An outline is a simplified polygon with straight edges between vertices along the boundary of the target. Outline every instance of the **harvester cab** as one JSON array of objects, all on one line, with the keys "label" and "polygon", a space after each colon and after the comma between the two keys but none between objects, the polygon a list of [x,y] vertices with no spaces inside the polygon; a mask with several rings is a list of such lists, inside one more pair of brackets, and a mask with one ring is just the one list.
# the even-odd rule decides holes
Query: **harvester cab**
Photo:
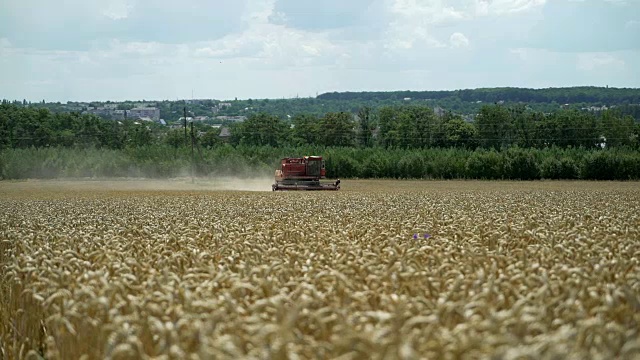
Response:
[{"label": "harvester cab", "polygon": [[280,164],[280,168],[275,171],[275,182],[272,186],[272,191],[297,190],[339,190],[340,186],[340,179],[333,183],[324,183],[319,180],[326,178],[326,173],[324,159],[320,156],[306,156],[301,158],[283,158]]}]

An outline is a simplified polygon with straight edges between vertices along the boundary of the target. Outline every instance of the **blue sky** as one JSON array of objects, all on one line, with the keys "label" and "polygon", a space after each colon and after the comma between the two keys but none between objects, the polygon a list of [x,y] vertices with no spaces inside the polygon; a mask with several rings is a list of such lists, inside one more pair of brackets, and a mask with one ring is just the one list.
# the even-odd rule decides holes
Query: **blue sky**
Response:
[{"label": "blue sky", "polygon": [[0,0],[0,98],[57,101],[121,100],[207,98],[215,99],[305,97],[328,91],[436,90],[502,86],[529,87],[533,88],[586,85],[624,87],[640,87],[640,0],[229,0],[152,0]]}]

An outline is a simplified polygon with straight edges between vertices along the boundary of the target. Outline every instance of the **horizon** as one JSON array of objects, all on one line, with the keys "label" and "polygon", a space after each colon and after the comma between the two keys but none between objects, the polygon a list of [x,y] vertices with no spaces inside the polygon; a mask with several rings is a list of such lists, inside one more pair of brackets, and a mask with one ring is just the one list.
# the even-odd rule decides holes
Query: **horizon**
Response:
[{"label": "horizon", "polygon": [[239,98],[235,99],[207,98],[189,98],[167,99],[133,99],[117,100],[107,99],[52,101],[46,101],[47,99],[36,100],[24,99],[1,99],[11,102],[21,102],[25,100],[33,104],[42,103],[43,100],[47,103],[58,103],[62,104],[69,103],[105,103],[109,102],[113,103],[136,102],[167,102],[194,101],[214,101],[225,102],[255,100],[285,100],[308,99],[315,99],[319,96],[324,94],[341,93],[382,93],[405,92],[438,92],[442,91],[451,92],[472,90],[495,89],[509,89],[532,90],[570,89],[583,88],[622,90],[640,90],[640,87],[626,87],[596,86],[585,85],[583,86],[545,87],[541,88],[509,87],[489,87],[467,88],[447,90],[386,90],[382,91],[374,90],[352,91],[328,91],[315,96],[299,97],[277,98]]},{"label": "horizon", "polygon": [[536,89],[586,86],[640,89],[640,1],[618,0],[351,0],[328,0],[322,3],[305,0],[240,0],[232,2],[191,0],[176,2],[168,0],[71,0],[58,4],[43,0],[11,1],[0,15],[0,97],[56,102],[125,101],[129,99],[286,99],[314,97],[318,94],[334,92],[451,91],[466,89],[505,87]]}]

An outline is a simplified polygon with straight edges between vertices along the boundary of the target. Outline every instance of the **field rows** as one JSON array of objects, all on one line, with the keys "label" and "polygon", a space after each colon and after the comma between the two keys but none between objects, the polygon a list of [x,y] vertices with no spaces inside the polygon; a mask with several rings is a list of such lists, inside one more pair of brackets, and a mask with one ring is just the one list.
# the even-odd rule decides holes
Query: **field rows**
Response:
[{"label": "field rows", "polygon": [[52,359],[99,358],[125,359],[244,358],[404,358],[529,358],[597,359],[640,358],[640,187],[637,183],[543,183],[407,182],[394,189],[387,182],[346,182],[344,191],[285,193],[191,189],[178,191],[108,187],[91,191],[83,184],[49,182],[0,184],[0,266],[2,270],[0,309],[1,358],[11,359],[39,355]]}]

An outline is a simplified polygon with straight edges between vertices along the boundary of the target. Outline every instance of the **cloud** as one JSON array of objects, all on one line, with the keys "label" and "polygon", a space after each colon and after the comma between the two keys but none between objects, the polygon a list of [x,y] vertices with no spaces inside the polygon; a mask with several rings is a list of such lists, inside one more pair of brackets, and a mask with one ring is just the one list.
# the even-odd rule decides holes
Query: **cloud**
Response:
[{"label": "cloud", "polygon": [[219,98],[254,98],[314,95],[318,91],[424,89],[448,89],[488,86],[515,86],[538,87],[582,84],[597,85],[638,86],[640,59],[637,38],[637,6],[630,2],[613,4],[602,0],[575,2],[568,0],[327,0],[319,3],[306,0],[238,0],[234,1],[168,0],[69,0],[59,4],[44,0],[12,1],[5,12],[0,13],[0,73],[6,96],[18,98],[73,100],[190,98],[192,89],[196,97]]},{"label": "cloud", "polygon": [[[450,31],[447,35],[442,34],[440,29],[456,26],[463,27],[481,19],[487,19],[487,24],[493,24],[497,18],[505,18],[522,15],[545,6],[546,0],[455,0],[451,1],[437,0],[390,0],[388,11],[391,16],[391,20],[384,40],[387,48],[392,49],[437,48],[444,47],[447,40],[451,43]],[[462,37],[456,36],[454,40],[461,40],[453,46],[467,46]],[[496,27],[493,25],[488,28]]]},{"label": "cloud", "polygon": [[527,61],[529,58],[529,52],[524,48],[518,48],[514,49],[509,49],[509,53],[514,55],[518,57],[521,61]]},{"label": "cloud", "polygon": [[316,31],[341,29],[365,24],[370,22],[372,11],[376,11],[375,15],[378,21],[381,14],[375,10],[382,1],[378,0],[334,0],[312,1],[290,0],[277,0],[274,5],[274,11],[272,15],[274,22],[285,25],[293,28]]},{"label": "cloud", "polygon": [[619,69],[624,68],[625,62],[611,54],[607,53],[586,53],[577,55],[577,67],[579,70],[586,71],[600,70],[604,68],[607,69]]},{"label": "cloud", "polygon": [[248,11],[245,11],[241,17],[244,22],[248,24],[260,24],[269,23],[269,19],[274,12],[274,8],[276,0],[248,0],[247,7]]},{"label": "cloud", "polygon": [[4,50],[2,49],[7,49],[11,47],[12,45],[10,41],[6,38],[0,38],[0,51]]},{"label": "cloud", "polygon": [[640,27],[640,21],[636,20],[630,20],[625,23],[625,28],[628,29],[632,29],[632,30]]},{"label": "cloud", "polygon": [[400,50],[444,47],[444,44],[432,34],[432,27],[436,24],[442,24],[451,21],[463,19],[464,15],[460,12],[451,7],[444,6],[438,1],[430,1],[420,3],[414,0],[394,0],[390,7],[389,11],[393,19],[389,25],[385,35],[385,48],[393,50],[398,49]]},{"label": "cloud", "polygon": [[250,9],[243,17],[246,27],[243,31],[228,35],[220,39],[201,43],[194,51],[195,56],[223,59],[236,58],[244,58],[248,61],[254,62],[256,66],[276,66],[293,65],[306,66],[324,61],[332,62],[340,47],[332,43],[327,32],[314,32],[290,28],[284,25],[271,23],[275,9],[275,2],[271,0],[254,0]]},{"label": "cloud", "polygon": [[[522,70],[543,69],[548,69],[555,64],[561,64],[571,62],[574,60],[572,54],[551,51],[546,49],[528,48],[512,48],[507,51],[509,61],[507,63],[513,65],[517,68]],[[552,74],[554,72],[546,70],[548,74]]]},{"label": "cloud", "polygon": [[636,49],[640,49],[637,32],[632,29],[640,11],[640,1],[628,2],[596,0],[579,2],[564,0],[548,2],[543,11],[544,15],[540,20],[531,30],[527,39],[525,46],[577,53],[609,52]]},{"label": "cloud", "polygon": [[134,6],[134,4],[127,0],[110,0],[105,2],[106,6],[102,12],[105,16],[113,20],[119,20],[127,18]]},{"label": "cloud", "polygon": [[477,0],[476,3],[479,8],[486,9],[487,14],[496,14],[494,15],[511,14],[529,11],[536,8],[541,7],[546,4],[547,0],[495,0],[491,1],[485,0]]},{"label": "cloud", "polygon": [[0,13],[0,34],[13,42],[16,46],[46,49],[87,50],[96,41],[105,41],[115,38],[125,41],[179,43],[212,40],[240,30],[243,26],[241,16],[247,7],[255,8],[248,0],[234,0],[222,4],[216,1],[182,0],[178,2],[171,0],[66,0],[62,2],[43,0],[9,1]]},{"label": "cloud", "polygon": [[467,37],[463,34],[458,32],[451,34],[449,41],[452,47],[455,48],[468,47],[469,45],[469,41]]}]

